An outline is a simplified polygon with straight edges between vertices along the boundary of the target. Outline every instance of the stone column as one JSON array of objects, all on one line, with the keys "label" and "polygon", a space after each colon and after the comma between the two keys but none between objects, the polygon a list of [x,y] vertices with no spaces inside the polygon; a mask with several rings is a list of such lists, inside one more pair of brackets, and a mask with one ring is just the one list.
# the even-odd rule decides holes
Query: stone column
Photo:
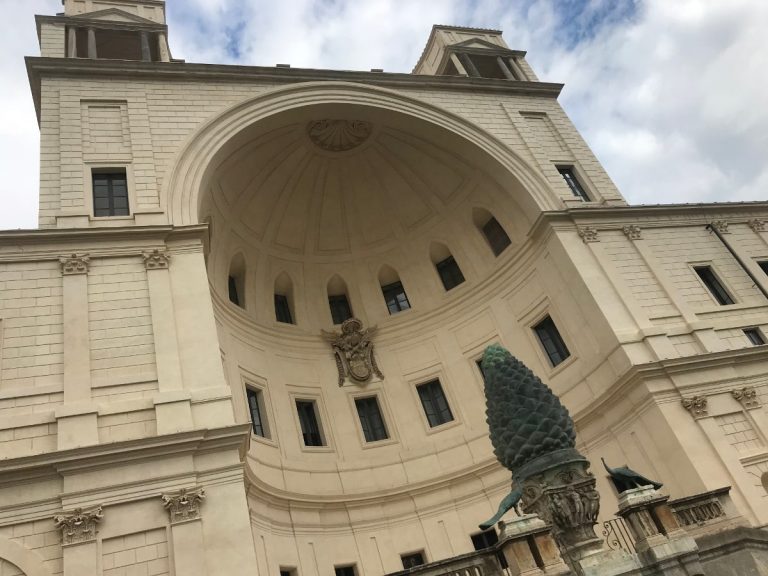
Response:
[{"label": "stone column", "polygon": [[90,27],[87,29],[88,37],[88,59],[97,59],[97,51],[95,29]]},{"label": "stone column", "polygon": [[165,62],[170,62],[170,52],[168,46],[166,34],[162,32],[157,34],[158,52],[160,56],[160,61]]},{"label": "stone column", "polygon": [[499,67],[506,78],[510,80],[514,80],[516,79],[514,75],[510,70],[505,62],[501,56],[497,56],[496,60]]},{"label": "stone column", "polygon": [[459,57],[466,70],[470,76],[475,77],[479,77],[481,76],[479,72],[471,58],[468,54],[464,53],[460,53]]},{"label": "stone column", "polygon": [[516,75],[519,80],[525,80],[527,79],[521,67],[517,63],[513,57],[508,57],[507,61],[512,72]]},{"label": "stone column", "polygon": [[205,558],[205,546],[200,515],[200,506],[205,496],[202,486],[191,489],[183,489],[178,492],[161,495],[164,506],[169,512],[171,527],[171,544],[173,548],[173,555],[176,574],[187,576],[208,576]]},{"label": "stone column", "polygon": [[77,29],[74,27],[68,27],[67,32],[67,57],[72,58],[77,58]]},{"label": "stone column", "polygon": [[54,522],[61,531],[64,576],[82,576],[86,574],[99,574],[99,554],[96,537],[98,524],[103,518],[102,509],[100,506],[85,512],[79,508],[71,512],[67,512],[54,516]]},{"label": "stone column", "polygon": [[60,258],[63,277],[63,340],[64,380],[63,403],[56,411],[59,450],[94,444],[98,443],[96,406],[91,403],[91,378],[89,324],[88,282],[89,258],[87,254],[81,255],[74,254]]},{"label": "stone column", "polygon": [[142,61],[151,61],[151,51],[149,41],[149,36],[147,31],[141,31],[140,34],[141,49]]},{"label": "stone column", "polygon": [[171,257],[166,251],[157,250],[143,253],[148,283],[158,379],[159,392],[154,399],[157,421],[158,435],[188,430],[193,427],[191,408],[191,394],[183,390],[182,372],[176,331],[177,327],[169,270]]}]

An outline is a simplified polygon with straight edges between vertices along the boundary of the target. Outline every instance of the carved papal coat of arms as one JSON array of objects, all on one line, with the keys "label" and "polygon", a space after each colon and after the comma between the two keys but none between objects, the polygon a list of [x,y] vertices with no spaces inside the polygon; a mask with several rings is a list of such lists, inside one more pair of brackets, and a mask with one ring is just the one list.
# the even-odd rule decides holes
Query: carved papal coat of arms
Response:
[{"label": "carved papal coat of arms", "polygon": [[334,353],[338,371],[338,382],[341,387],[347,377],[352,381],[359,384],[363,384],[369,381],[374,375],[383,379],[383,375],[377,366],[374,354],[373,342],[370,340],[377,330],[375,326],[364,330],[361,321],[355,318],[350,318],[341,323],[341,332],[330,332],[322,330],[322,335],[331,345]]}]

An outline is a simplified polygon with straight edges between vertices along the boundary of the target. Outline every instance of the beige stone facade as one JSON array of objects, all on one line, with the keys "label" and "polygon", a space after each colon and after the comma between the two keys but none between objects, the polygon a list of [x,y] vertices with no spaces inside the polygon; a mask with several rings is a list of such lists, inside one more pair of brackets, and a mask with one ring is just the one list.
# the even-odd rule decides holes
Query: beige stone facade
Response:
[{"label": "beige stone facade", "polygon": [[[592,461],[607,521],[616,511],[616,498],[599,460],[628,465],[666,483],[664,491],[676,499],[730,485],[735,507],[755,526],[768,523],[768,373],[764,332],[767,328],[768,203],[629,207],[556,101],[561,85],[539,82],[520,51],[509,50],[498,31],[435,27],[413,74],[200,65],[173,59],[168,50],[164,3],[157,0],[66,0],[63,15],[37,17],[41,56],[26,60],[41,130],[40,230],[0,232],[0,575],[334,575],[334,567],[352,567],[356,576],[378,576],[403,570],[403,556],[418,553],[430,563],[473,551],[472,537],[509,489],[509,472],[495,462],[485,421],[482,375],[476,363],[487,344],[502,343],[553,387],[576,420],[579,450]],[[328,297],[344,297],[352,314],[369,328],[379,371],[363,383],[340,377],[333,350],[321,333],[335,330]],[[100,176],[126,192],[128,213],[99,217]],[[537,330],[549,317],[567,349],[553,361]],[[384,433],[363,429],[359,402],[374,396]],[[409,308],[392,314],[381,286],[405,291]],[[447,291],[439,271],[452,258],[464,281]],[[425,384],[438,380],[443,399],[425,400]],[[318,428],[312,431],[296,406],[310,407]],[[581,198],[568,186],[564,170],[581,185]],[[712,276],[729,298],[719,304]],[[275,294],[284,308],[277,322]]]}]

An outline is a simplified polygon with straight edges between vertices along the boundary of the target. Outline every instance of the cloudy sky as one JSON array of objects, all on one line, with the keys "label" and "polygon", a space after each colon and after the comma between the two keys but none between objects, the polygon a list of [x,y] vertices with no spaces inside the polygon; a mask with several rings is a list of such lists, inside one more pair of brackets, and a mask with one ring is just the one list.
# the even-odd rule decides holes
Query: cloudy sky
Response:
[{"label": "cloudy sky", "polygon": [[[703,202],[768,199],[768,0],[408,0],[167,0],[173,56],[192,62],[267,65],[289,63],[294,67],[357,69],[383,68],[392,72],[409,72],[419,56],[433,23],[500,28],[511,48],[528,50],[528,58],[542,80],[566,83],[560,101],[621,190],[631,203]],[[53,14],[61,10],[61,0],[0,0],[3,18],[0,24],[0,229],[35,227],[39,138],[22,56],[38,54],[33,14]]]}]

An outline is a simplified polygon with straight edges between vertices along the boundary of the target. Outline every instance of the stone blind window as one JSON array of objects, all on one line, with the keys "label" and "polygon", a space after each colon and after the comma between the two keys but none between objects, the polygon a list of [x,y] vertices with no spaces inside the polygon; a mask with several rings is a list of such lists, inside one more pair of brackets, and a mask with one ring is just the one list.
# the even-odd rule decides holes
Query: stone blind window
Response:
[{"label": "stone blind window", "polygon": [[310,400],[297,400],[296,404],[304,445],[308,447],[317,447],[326,445],[318,422],[316,402]]},{"label": "stone blind window", "polygon": [[694,270],[717,302],[721,305],[727,305],[736,303],[719,280],[710,266],[695,266]]},{"label": "stone blind window", "polygon": [[375,396],[354,399],[359,418],[366,442],[373,442],[388,439],[388,434],[377,399]]},{"label": "stone blind window", "polygon": [[92,171],[93,204],[95,217],[122,216],[129,216],[128,192],[126,174],[125,169],[114,168],[105,170],[100,169]]},{"label": "stone blind window", "polygon": [[339,295],[329,295],[328,300],[332,318],[335,325],[341,324],[346,320],[352,317],[352,312],[350,304],[346,294],[341,294]]},{"label": "stone blind window", "polygon": [[558,166],[557,168],[559,172],[575,197],[581,198],[584,202],[589,202],[590,200],[589,196],[577,177],[572,166]]},{"label": "stone blind window", "polygon": [[406,292],[400,280],[392,283],[382,286],[382,292],[390,315],[392,315],[411,308]]},{"label": "stone blind window", "polygon": [[451,421],[454,419],[441,385],[440,380],[436,379],[429,382],[417,386],[417,391],[430,427],[436,427]]},{"label": "stone blind window", "polygon": [[512,242],[506,232],[498,221],[492,216],[482,227],[482,231],[492,250],[495,256],[499,256]]},{"label": "stone blind window", "polygon": [[357,576],[357,571],[355,565],[348,565],[346,566],[339,566],[335,567],[335,576]]},{"label": "stone blind window", "polygon": [[743,331],[752,345],[757,346],[765,344],[765,340],[761,332],[758,328],[745,328]]},{"label": "stone blind window", "polygon": [[283,294],[279,294],[275,293],[274,298],[275,316],[277,321],[282,323],[293,324],[293,319],[289,302],[287,295]]},{"label": "stone blind window", "polygon": [[534,326],[533,329],[546,353],[551,364],[554,367],[558,365],[571,355],[561,336],[554,322],[550,316],[546,316],[543,320]]},{"label": "stone blind window", "polygon": [[435,265],[446,292],[463,283],[465,279],[461,270],[453,256],[449,256]]},{"label": "stone blind window", "polygon": [[425,562],[423,551],[419,551],[408,554],[402,555],[401,558],[404,569],[407,569],[423,565]]},{"label": "stone blind window", "polygon": [[266,421],[264,418],[265,410],[263,393],[259,390],[248,387],[246,391],[248,407],[252,423],[253,431],[255,435],[265,438],[270,438]]}]

